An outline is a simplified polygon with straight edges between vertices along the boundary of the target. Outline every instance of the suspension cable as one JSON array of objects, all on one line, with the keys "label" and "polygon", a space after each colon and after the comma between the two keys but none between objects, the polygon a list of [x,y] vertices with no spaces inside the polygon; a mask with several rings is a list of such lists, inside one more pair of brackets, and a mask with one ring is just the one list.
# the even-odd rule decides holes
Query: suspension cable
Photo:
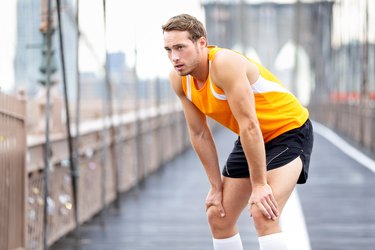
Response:
[{"label": "suspension cable", "polygon": [[[106,177],[106,167],[107,155],[105,150],[106,144],[105,136],[106,124],[106,112],[104,102],[103,100],[102,111],[103,109],[103,126],[101,132],[101,159],[100,157],[101,163],[102,172],[101,177],[101,195],[102,209],[100,215],[100,223],[102,227],[105,227],[105,219],[107,207],[106,202],[106,182],[107,184]],[[104,22],[104,26],[106,26],[106,22],[105,13],[106,13],[105,6],[105,2],[103,2]],[[103,69],[106,70],[106,68]]]},{"label": "suspension cable", "polygon": [[51,76],[51,41],[52,29],[51,24],[52,20],[51,18],[52,14],[51,5],[51,0],[47,0],[47,19],[46,23],[47,27],[46,41],[47,39],[46,50],[47,63],[46,68],[46,92],[45,115],[45,130],[44,165],[44,207],[43,211],[44,215],[43,220],[43,248],[44,250],[48,249],[48,236],[47,232],[48,218],[48,191],[49,193],[48,187],[49,167],[50,161],[49,163],[50,149],[50,136],[49,138],[50,127],[49,123],[50,119],[50,98]]},{"label": "suspension cable", "polygon": [[107,27],[106,4],[106,0],[103,0],[103,15],[104,27],[105,49],[105,81],[106,85],[107,103],[107,107],[109,115],[110,126],[109,131],[110,129],[110,142],[113,143],[113,147],[111,150],[111,155],[114,171],[113,173],[115,178],[114,179],[116,196],[115,205],[118,209],[120,206],[119,197],[120,199],[119,184],[119,177],[120,179],[119,172],[117,154],[116,149],[117,149],[116,145],[117,141],[116,131],[113,120],[114,119],[113,115],[113,105],[112,86],[110,76],[110,65],[108,53],[107,32],[106,25]]},{"label": "suspension cable", "polygon": [[68,139],[69,158],[71,177],[72,189],[73,193],[74,211],[74,217],[76,228],[80,227],[79,226],[78,217],[78,207],[77,188],[77,184],[78,174],[73,157],[73,146],[71,133],[70,126],[70,115],[68,99],[67,86],[66,76],[65,63],[64,52],[63,35],[62,31],[61,12],[61,0],[56,0],[57,5],[58,23],[59,31],[60,51],[60,55],[62,71],[62,76],[64,91],[66,118],[67,133]]},{"label": "suspension cable", "polygon": [[76,168],[79,172],[80,160],[80,119],[81,97],[81,85],[79,67],[79,43],[80,39],[79,20],[79,0],[76,0],[76,23],[77,31],[76,36],[77,34],[76,47],[76,99],[76,121],[75,119],[76,125],[76,138],[75,143],[76,141],[75,154],[75,160]]}]

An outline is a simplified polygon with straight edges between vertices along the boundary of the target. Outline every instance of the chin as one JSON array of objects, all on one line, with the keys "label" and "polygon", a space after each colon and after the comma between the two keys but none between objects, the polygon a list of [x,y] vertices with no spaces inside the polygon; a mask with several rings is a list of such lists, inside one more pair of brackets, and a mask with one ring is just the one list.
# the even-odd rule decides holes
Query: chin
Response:
[{"label": "chin", "polygon": [[177,71],[178,75],[181,76],[185,76],[189,74],[188,72],[182,71]]}]

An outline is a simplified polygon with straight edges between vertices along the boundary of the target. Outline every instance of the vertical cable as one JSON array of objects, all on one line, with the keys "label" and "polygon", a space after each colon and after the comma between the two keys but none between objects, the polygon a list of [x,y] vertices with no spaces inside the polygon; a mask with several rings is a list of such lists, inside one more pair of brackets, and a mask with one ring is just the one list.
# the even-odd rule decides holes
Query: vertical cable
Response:
[{"label": "vertical cable", "polygon": [[68,95],[67,90],[66,71],[65,67],[64,48],[62,28],[61,17],[61,0],[56,0],[57,5],[58,27],[59,27],[60,55],[62,71],[62,76],[64,92],[66,119],[68,142],[69,158],[71,179],[73,195],[74,209],[74,217],[76,228],[80,227],[79,226],[78,217],[78,209],[77,188],[77,184],[78,174],[73,157],[73,146],[71,133],[70,126],[70,115]]},{"label": "vertical cable", "polygon": [[[79,18],[79,0],[76,0],[76,25],[77,31],[76,36],[76,58],[75,56],[76,62],[76,113],[76,117],[75,124],[76,122],[75,149],[75,160],[76,168],[79,169],[80,163],[80,118],[81,96],[81,84],[80,80],[79,63],[79,43],[80,39]],[[79,185],[78,184],[79,182],[77,182],[77,190]],[[78,210],[78,205],[77,208]]]},{"label": "vertical cable", "polygon": [[108,53],[107,35],[107,31],[106,26],[107,26],[106,7],[106,0],[103,0],[103,12],[104,26],[105,48],[105,79],[106,87],[107,101],[107,105],[109,116],[110,128],[109,126],[110,138],[110,142],[113,146],[110,151],[111,152],[112,166],[114,170],[113,172],[114,178],[116,196],[115,203],[116,208],[120,207],[119,197],[120,199],[119,184],[119,172],[117,155],[116,151],[117,147],[116,146],[117,142],[116,137],[116,132],[113,120],[114,119],[113,115],[113,105],[112,86],[110,78],[110,65]]},{"label": "vertical cable", "polygon": [[46,113],[45,120],[45,136],[44,159],[44,209],[43,214],[44,212],[43,223],[43,249],[48,249],[48,234],[47,234],[48,216],[47,202],[48,196],[48,177],[49,171],[50,139],[49,135],[50,131],[49,120],[50,122],[50,98],[51,76],[51,39],[52,31],[51,22],[52,22],[51,18],[52,14],[51,7],[51,0],[47,0],[47,42],[46,47],[47,45],[46,52],[47,61],[46,70],[46,92],[45,115]]},{"label": "vertical cable", "polygon": [[[102,154],[101,161],[102,170],[101,181],[101,189],[102,191],[101,196],[102,204],[103,208],[101,214],[101,223],[102,227],[105,227],[105,217],[107,208],[106,201],[106,195],[107,177],[106,166],[107,162],[106,141],[106,132],[105,134],[106,128],[106,122],[107,110],[105,110],[105,105],[103,102],[103,128],[101,132],[101,137],[102,145],[101,150]],[[104,30],[106,25],[106,20],[105,13],[106,13],[104,0],[103,1],[103,8],[104,18],[103,16],[104,22]]]},{"label": "vertical cable", "polygon": [[361,116],[360,142],[362,145],[366,145],[366,137],[367,135],[365,129],[367,125],[367,116],[369,108],[370,110],[369,99],[369,44],[369,20],[368,5],[368,1],[364,0],[365,2],[365,18],[363,30],[364,41],[363,42],[363,62],[361,63],[362,67],[362,83],[360,89],[360,105],[361,105],[360,109],[362,113]]},{"label": "vertical cable", "polygon": [[[141,99],[140,86],[138,83],[137,69],[138,57],[137,44],[137,40],[135,40],[134,57],[135,59],[133,71],[134,71],[134,75],[135,101],[134,99],[135,105],[135,127],[136,133],[135,131],[136,149],[136,184],[138,188],[142,185],[143,173],[143,168],[144,164],[143,160],[142,139],[143,141],[142,132],[142,123],[140,114],[141,112]],[[137,39],[137,35],[136,34],[135,39]]]},{"label": "vertical cable", "polygon": [[299,36],[300,30],[300,17],[301,5],[300,0],[295,1],[294,18],[294,32],[293,36],[294,40],[294,50],[295,48],[294,55],[294,63],[292,79],[291,87],[291,91],[294,95],[298,96],[297,89],[297,85],[299,70],[299,54],[300,34]]}]

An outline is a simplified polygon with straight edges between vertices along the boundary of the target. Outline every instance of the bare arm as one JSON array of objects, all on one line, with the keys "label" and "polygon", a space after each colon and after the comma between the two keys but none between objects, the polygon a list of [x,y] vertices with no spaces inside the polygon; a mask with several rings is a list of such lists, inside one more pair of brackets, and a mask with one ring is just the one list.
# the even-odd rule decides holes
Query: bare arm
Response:
[{"label": "bare arm", "polygon": [[251,185],[252,183],[252,193],[249,202],[257,204],[267,218],[274,219],[278,214],[277,204],[273,196],[271,188],[267,183],[266,164],[265,150],[263,137],[260,128],[255,109],[255,98],[249,80],[249,72],[255,80],[259,73],[255,67],[243,57],[230,51],[222,51],[217,57],[212,65],[211,72],[212,79],[219,87],[223,89],[225,93],[232,112],[239,125],[240,131],[240,139],[249,166]]},{"label": "bare arm", "polygon": [[221,215],[224,216],[224,210],[222,206],[222,183],[221,176],[216,148],[212,134],[208,126],[205,115],[191,103],[184,94],[181,85],[181,78],[173,72],[170,75],[170,79],[174,90],[179,98],[181,102],[185,117],[188,126],[190,139],[193,147],[203,165],[211,187],[211,190],[206,200],[206,210],[210,206],[217,206]]}]

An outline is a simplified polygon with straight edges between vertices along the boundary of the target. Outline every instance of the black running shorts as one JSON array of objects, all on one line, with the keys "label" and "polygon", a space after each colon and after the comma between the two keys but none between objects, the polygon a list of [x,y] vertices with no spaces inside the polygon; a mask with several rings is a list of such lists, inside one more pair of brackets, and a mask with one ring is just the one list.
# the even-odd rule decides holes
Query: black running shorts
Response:
[{"label": "black running shorts", "polygon": [[[273,139],[265,144],[266,158],[266,164],[267,170],[269,170],[284,166],[298,157],[301,158],[303,165],[303,170],[302,170],[297,183],[302,184],[307,182],[310,158],[313,146],[313,129],[309,118],[301,127],[286,132]],[[223,176],[234,178],[244,178],[249,177],[249,170],[246,158],[239,138],[235,142],[233,150],[229,156],[222,172]]]}]

